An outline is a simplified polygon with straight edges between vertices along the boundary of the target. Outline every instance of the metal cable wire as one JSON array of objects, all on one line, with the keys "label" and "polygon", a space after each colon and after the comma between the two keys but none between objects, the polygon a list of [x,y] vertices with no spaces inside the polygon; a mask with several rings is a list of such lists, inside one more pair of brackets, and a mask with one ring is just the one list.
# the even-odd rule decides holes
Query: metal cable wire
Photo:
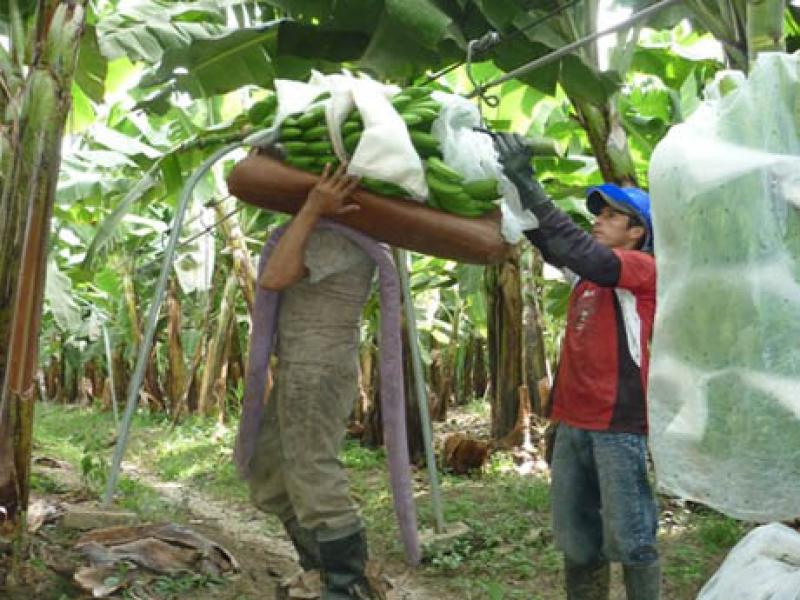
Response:
[{"label": "metal cable wire", "polygon": [[[429,76],[425,79],[422,85],[426,85],[435,81],[459,67],[466,64],[470,64],[474,58],[485,54],[500,45],[517,37],[549,20],[581,2],[583,0],[570,0],[566,3],[558,6],[539,18],[509,34],[501,36],[496,32],[490,31],[482,37],[469,41],[467,51],[467,58],[444,68]],[[470,72],[467,74],[471,82],[475,85]]]}]

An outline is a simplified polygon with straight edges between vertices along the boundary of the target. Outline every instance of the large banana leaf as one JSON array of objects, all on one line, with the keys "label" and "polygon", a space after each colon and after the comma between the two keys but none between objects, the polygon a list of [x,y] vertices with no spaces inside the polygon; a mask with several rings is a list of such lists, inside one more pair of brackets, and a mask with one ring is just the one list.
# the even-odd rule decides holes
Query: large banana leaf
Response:
[{"label": "large banana leaf", "polygon": [[90,267],[97,253],[112,236],[118,225],[129,212],[132,206],[149,192],[157,183],[152,173],[157,167],[156,165],[138,181],[122,199],[109,216],[98,227],[97,232],[86,253],[83,264],[86,268]]},{"label": "large banana leaf", "polygon": [[[265,4],[284,11],[289,18],[308,24],[319,24],[325,28],[344,30],[365,33],[369,33],[373,31],[383,9],[383,2],[374,0],[349,0],[345,2],[338,0],[266,0]],[[241,0],[246,3],[251,0]]]},{"label": "large banana leaf", "polygon": [[231,91],[246,85],[270,87],[275,76],[301,78],[306,76],[312,67],[322,70],[339,70],[340,63],[356,59],[364,52],[368,39],[360,33],[329,31],[282,19],[257,28],[241,29],[198,41],[187,47],[178,47],[167,50],[157,70],[142,78],[143,87],[172,83],[171,88],[187,92],[195,97],[206,97]]},{"label": "large banana leaf", "polygon": [[785,29],[787,52],[793,53],[800,49],[800,5],[795,4],[787,7],[785,19]]},{"label": "large banana leaf", "polygon": [[387,0],[383,12],[373,33],[369,46],[359,60],[357,64],[381,77],[402,78],[410,78],[424,71],[426,67],[433,66],[463,57],[464,40],[462,35],[454,25],[452,19],[428,0]]},{"label": "large banana leaf", "polygon": [[214,4],[206,2],[169,2],[165,0],[130,0],[121,2],[108,14],[101,15],[97,25],[100,47],[104,56],[110,60],[123,57],[156,65],[166,49],[188,47],[198,40],[221,34],[225,31],[223,11]]},{"label": "large banana leaf", "polygon": [[101,103],[104,97],[106,76],[108,70],[107,61],[101,52],[97,36],[97,29],[93,26],[87,26],[81,40],[78,65],[75,77],[75,81],[88,98],[97,103]]},{"label": "large banana leaf", "polygon": [[77,333],[82,325],[80,309],[73,299],[74,295],[70,278],[60,271],[55,261],[51,259],[47,264],[47,275],[45,285],[45,293],[46,307],[51,311],[56,322],[63,332]]}]

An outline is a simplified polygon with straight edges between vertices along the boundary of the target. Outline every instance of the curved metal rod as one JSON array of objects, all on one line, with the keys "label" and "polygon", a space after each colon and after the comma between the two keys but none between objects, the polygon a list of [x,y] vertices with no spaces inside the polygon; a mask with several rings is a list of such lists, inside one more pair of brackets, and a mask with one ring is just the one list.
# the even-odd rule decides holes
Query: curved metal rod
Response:
[{"label": "curved metal rod", "polygon": [[151,350],[160,308],[163,302],[169,273],[172,267],[174,255],[181,230],[185,213],[192,196],[194,188],[202,176],[223,156],[243,145],[239,141],[220,148],[202,163],[185,184],[174,216],[169,240],[163,257],[161,271],[152,303],[149,310],[146,327],[137,358],[134,372],[128,387],[126,409],[118,431],[118,435],[103,501],[104,506],[110,505],[115,490],[123,456],[126,448],[130,426],[137,405],[140,389],[144,378],[147,360]]}]

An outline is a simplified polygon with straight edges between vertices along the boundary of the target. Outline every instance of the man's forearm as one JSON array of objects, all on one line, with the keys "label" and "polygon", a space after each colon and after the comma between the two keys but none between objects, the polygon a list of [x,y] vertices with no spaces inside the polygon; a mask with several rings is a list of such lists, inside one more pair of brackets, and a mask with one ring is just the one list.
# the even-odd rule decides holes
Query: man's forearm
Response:
[{"label": "man's forearm", "polygon": [[305,251],[309,236],[316,226],[321,216],[318,212],[310,209],[306,203],[292,220],[273,251],[267,264],[259,280],[261,286],[268,289],[281,290],[295,283],[304,277],[306,273],[304,259]]},{"label": "man's forearm", "polygon": [[603,286],[614,286],[619,280],[621,265],[618,257],[611,249],[601,244],[573,222],[571,218],[555,206],[552,202],[548,200],[547,204],[540,203],[535,211],[539,224],[537,229],[525,231],[525,235],[542,253],[545,260],[556,267],[566,267],[581,277]]}]

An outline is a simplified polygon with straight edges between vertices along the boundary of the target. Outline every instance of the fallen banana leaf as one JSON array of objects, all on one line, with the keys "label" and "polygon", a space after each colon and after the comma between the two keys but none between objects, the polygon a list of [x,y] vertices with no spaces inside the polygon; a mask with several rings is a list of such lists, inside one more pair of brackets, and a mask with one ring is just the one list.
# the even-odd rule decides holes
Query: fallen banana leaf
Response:
[{"label": "fallen banana leaf", "polygon": [[150,577],[155,574],[173,576],[185,573],[197,573],[217,577],[238,572],[240,567],[233,555],[221,546],[191,529],[173,524],[151,524],[131,527],[123,526],[94,530],[84,534],[74,545],[89,561],[92,565],[76,572],[74,578],[77,584],[97,597],[102,597],[145,577]]}]

